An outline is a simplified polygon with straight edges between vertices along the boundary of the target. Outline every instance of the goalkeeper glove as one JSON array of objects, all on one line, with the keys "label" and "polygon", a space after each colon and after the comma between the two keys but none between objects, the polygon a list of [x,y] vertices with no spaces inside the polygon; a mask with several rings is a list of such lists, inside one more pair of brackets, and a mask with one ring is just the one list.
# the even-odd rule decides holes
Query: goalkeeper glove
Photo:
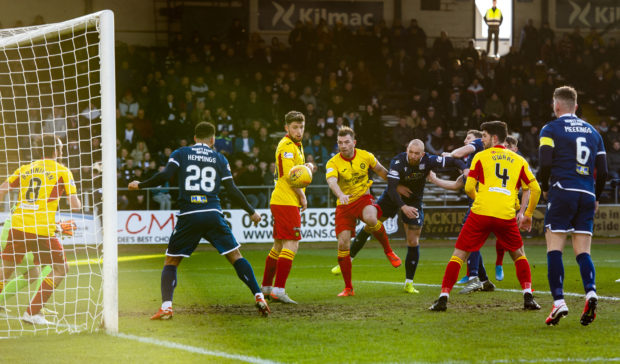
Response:
[{"label": "goalkeeper glove", "polygon": [[68,220],[66,221],[60,221],[57,225],[57,232],[58,232],[62,235],[73,236],[74,232],[77,228],[77,226],[74,220]]}]

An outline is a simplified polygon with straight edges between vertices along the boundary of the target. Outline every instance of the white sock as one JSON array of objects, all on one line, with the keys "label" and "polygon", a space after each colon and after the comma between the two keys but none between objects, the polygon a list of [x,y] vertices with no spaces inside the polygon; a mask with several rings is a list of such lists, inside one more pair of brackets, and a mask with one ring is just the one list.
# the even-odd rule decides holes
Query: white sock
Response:
[{"label": "white sock", "polygon": [[408,283],[413,283],[413,280],[411,279],[406,279],[405,281],[406,285]]},{"label": "white sock", "polygon": [[164,301],[161,306],[162,309],[164,310],[172,307],[172,301]]},{"label": "white sock", "polygon": [[560,299],[558,300],[554,300],[554,306],[558,307],[563,304],[565,305],[565,303],[564,299]]},{"label": "white sock", "polygon": [[260,293],[256,293],[255,296],[256,299],[264,299],[264,296],[262,292],[258,292]]},{"label": "white sock", "polygon": [[441,292],[439,297],[446,296],[444,297],[449,297],[449,293]]},{"label": "white sock", "polygon": [[273,287],[271,292],[275,295],[280,295],[285,293],[285,289],[283,288],[277,287]]},{"label": "white sock", "polygon": [[528,293],[530,293],[531,295],[532,291],[531,288],[525,288],[527,289],[523,289],[523,294]]},{"label": "white sock", "polygon": [[586,300],[588,300],[593,297],[598,298],[597,293],[596,295],[596,291],[592,290],[586,293]]}]

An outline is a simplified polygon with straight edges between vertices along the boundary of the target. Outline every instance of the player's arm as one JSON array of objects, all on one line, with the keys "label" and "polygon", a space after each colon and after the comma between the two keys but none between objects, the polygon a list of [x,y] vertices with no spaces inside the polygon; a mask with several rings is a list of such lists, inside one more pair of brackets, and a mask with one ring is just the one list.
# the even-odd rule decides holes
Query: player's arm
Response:
[{"label": "player's arm", "polygon": [[338,179],[335,177],[328,177],[327,179],[327,183],[330,188],[336,197],[340,200],[341,204],[348,204],[349,199],[349,195],[345,195],[338,184]]},{"label": "player's arm", "polygon": [[476,187],[478,180],[484,181],[483,170],[482,164],[479,158],[480,153],[477,153],[472,162],[473,169],[472,167],[469,172],[466,180],[464,189],[466,193],[471,199],[475,199],[476,193]]},{"label": "player's arm", "polygon": [[242,208],[244,210],[251,216],[252,216],[256,213],[253,207],[250,205],[245,196],[238,188],[235,184],[232,178],[222,179],[222,183],[232,200],[238,203]]},{"label": "player's arm", "polygon": [[375,165],[372,169],[372,170],[384,180],[389,182],[388,177],[388,173],[387,169],[383,166],[382,166],[380,162],[377,161]]},{"label": "player's arm", "polygon": [[78,211],[81,210],[82,205],[80,200],[77,196],[76,194],[73,194],[69,196],[69,201],[70,209],[74,211]]},{"label": "player's arm", "polygon": [[164,184],[172,178],[178,169],[176,162],[169,161],[165,168],[160,172],[157,173],[143,182],[135,181],[130,182],[128,186],[128,190],[135,190],[147,188],[160,186]]},{"label": "player's arm", "polygon": [[525,213],[525,211],[528,206],[529,201],[531,194],[529,188],[524,188],[523,191],[521,199],[520,209],[518,214],[520,215],[524,215]]},{"label": "player's arm", "polygon": [[604,188],[608,174],[606,156],[604,149],[598,152],[595,159],[596,176],[595,189],[596,201],[597,205]]},{"label": "player's arm", "polygon": [[539,154],[540,167],[538,173],[537,178],[540,183],[540,187],[542,192],[546,195],[549,189],[549,180],[551,173],[554,145],[554,141],[547,127],[544,127],[541,131]]},{"label": "player's arm", "polygon": [[3,201],[5,196],[9,191],[10,184],[9,184],[8,180],[7,180],[0,185],[0,202]]},{"label": "player's arm", "polygon": [[472,145],[468,144],[461,147],[460,147],[449,153],[447,152],[442,153],[443,156],[448,156],[454,158],[464,158],[475,152],[476,148]]},{"label": "player's arm", "polygon": [[463,188],[465,181],[464,183],[465,176],[461,175],[454,181],[450,181],[438,178],[435,172],[431,170],[428,177],[428,181],[444,189],[457,191]]}]

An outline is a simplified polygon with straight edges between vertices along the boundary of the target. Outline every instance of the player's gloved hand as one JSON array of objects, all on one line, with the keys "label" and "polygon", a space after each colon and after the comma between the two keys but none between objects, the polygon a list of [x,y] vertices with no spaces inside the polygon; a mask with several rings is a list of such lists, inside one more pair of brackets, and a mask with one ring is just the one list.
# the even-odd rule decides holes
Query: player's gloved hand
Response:
[{"label": "player's gloved hand", "polygon": [[56,226],[57,232],[58,232],[62,235],[72,236],[74,235],[74,231],[77,230],[77,226],[74,220],[68,220],[64,221],[60,221]]}]

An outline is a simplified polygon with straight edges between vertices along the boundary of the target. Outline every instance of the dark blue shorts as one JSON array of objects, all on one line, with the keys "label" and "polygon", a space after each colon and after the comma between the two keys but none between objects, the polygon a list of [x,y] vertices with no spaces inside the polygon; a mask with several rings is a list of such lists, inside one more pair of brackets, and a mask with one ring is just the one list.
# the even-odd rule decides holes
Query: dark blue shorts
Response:
[{"label": "dark blue shorts", "polygon": [[552,187],[549,191],[549,199],[544,223],[546,228],[553,232],[558,232],[563,233],[568,232],[572,232],[592,235],[595,209],[595,196],[586,193],[566,190]]},{"label": "dark blue shorts", "polygon": [[226,222],[222,214],[216,211],[209,211],[207,212],[199,212],[178,216],[178,220],[169,241],[168,248],[166,252],[166,256],[176,256],[189,257],[196,248],[202,238],[210,242],[218,251],[222,256],[239,248],[240,244],[235,239],[230,228]]},{"label": "dark blue shorts", "polygon": [[415,219],[411,219],[406,216],[400,209],[398,205],[393,202],[389,197],[385,191],[377,201],[377,206],[378,204],[382,211],[382,216],[387,218],[391,218],[395,216],[400,212],[400,217],[402,222],[408,225],[415,226],[422,226],[424,221],[424,213],[420,202],[412,202],[404,201],[407,205],[412,206],[418,209],[419,216]]}]

